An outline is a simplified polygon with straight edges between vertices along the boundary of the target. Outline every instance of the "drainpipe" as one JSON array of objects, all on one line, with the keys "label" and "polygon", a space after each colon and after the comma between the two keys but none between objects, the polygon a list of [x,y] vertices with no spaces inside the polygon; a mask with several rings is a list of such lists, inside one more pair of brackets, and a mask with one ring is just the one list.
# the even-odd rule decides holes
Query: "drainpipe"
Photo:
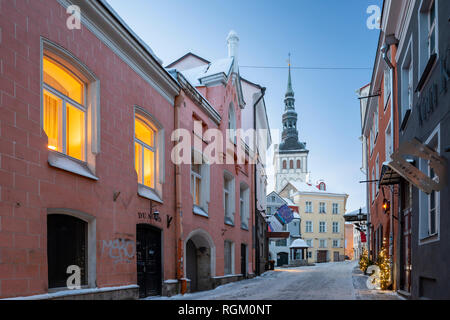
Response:
[{"label": "drainpipe", "polygon": [[260,270],[259,243],[258,232],[259,216],[257,192],[258,191],[257,184],[257,175],[258,167],[257,169],[258,161],[257,143],[256,130],[256,112],[258,103],[262,100],[265,94],[266,88],[262,87],[261,90],[261,94],[257,101],[253,104],[253,127],[255,131],[254,140],[254,151],[257,158],[254,171],[254,192],[255,214],[255,256],[256,254],[255,261],[255,265],[256,263],[255,270],[257,275],[260,275]]},{"label": "drainpipe", "polygon": [[[181,180],[182,182],[181,166],[178,152],[176,152],[174,156],[175,156],[175,182],[176,204],[175,222],[176,226],[176,275],[178,280],[181,285],[181,294],[185,294],[187,291],[187,281],[184,276],[184,259],[183,261],[184,253],[183,233],[182,216],[182,187]],[[175,98],[174,123],[174,130],[180,129],[180,108],[184,101],[184,97],[180,94]],[[174,141],[174,146],[179,142],[177,138],[177,141]]]}]

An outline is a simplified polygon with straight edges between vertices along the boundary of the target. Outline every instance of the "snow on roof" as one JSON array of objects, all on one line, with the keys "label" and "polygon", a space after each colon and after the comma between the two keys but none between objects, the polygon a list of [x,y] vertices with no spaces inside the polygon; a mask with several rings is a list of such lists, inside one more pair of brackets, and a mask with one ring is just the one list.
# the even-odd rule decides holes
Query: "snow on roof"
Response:
[{"label": "snow on roof", "polygon": [[282,199],[286,202],[288,206],[297,206],[291,199],[282,197]]},{"label": "snow on roof", "polygon": [[195,86],[202,86],[201,79],[207,77],[221,73],[228,75],[231,69],[234,59],[232,56],[231,58],[227,58],[221,59],[214,61],[209,64],[207,64],[197,67],[181,71],[184,76],[189,82]]},{"label": "snow on roof", "polygon": [[304,241],[306,240],[300,239],[296,239],[295,242],[294,240],[290,246],[290,248],[307,248],[311,247]]},{"label": "snow on roof", "polygon": [[298,213],[294,212],[293,211],[293,215],[295,219],[300,219],[300,215]]},{"label": "snow on roof", "polygon": [[342,192],[338,190],[330,189],[327,184],[326,190],[321,190],[314,185],[308,184],[304,182],[295,181],[291,181],[290,184],[300,192],[308,192],[323,193],[342,194],[347,194],[344,192]]},{"label": "snow on roof", "polygon": [[[360,209],[359,209],[349,212],[346,213],[345,216],[357,216],[355,215],[359,214]],[[362,209],[361,207],[361,211],[363,214],[367,214],[367,207],[363,207]]]}]

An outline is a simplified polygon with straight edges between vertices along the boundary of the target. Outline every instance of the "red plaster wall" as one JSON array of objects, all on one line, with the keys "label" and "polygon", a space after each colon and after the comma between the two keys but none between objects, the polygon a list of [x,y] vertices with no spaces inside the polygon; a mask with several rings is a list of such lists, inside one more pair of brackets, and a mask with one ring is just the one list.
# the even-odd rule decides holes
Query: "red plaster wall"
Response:
[{"label": "red plaster wall", "polygon": [[[156,117],[167,133],[173,130],[174,107],[158,93],[87,29],[82,26],[82,30],[67,30],[66,25],[67,15],[64,8],[55,0],[30,1],[22,0],[1,0],[0,5],[0,56],[1,60],[0,91],[0,298],[46,293],[48,284],[46,230],[47,208],[67,208],[79,210],[96,217],[97,229],[97,287],[136,284],[136,262],[114,264],[106,252],[102,253],[102,241],[125,237],[135,241],[136,224],[143,222],[154,224],[163,230],[164,279],[173,279],[176,254],[173,225],[167,230],[165,215],[173,215],[175,210],[174,169],[170,162],[170,148],[165,148],[165,183],[163,187],[164,205],[158,206],[163,222],[139,221],[137,211],[149,211],[149,200],[137,196],[137,176],[134,168],[133,119],[133,108],[137,104]],[[48,155],[46,134],[40,127],[40,37],[44,37],[68,50],[87,66],[101,81],[101,152],[96,159],[96,174],[99,180],[95,181],[51,167],[47,163]],[[117,191],[122,192],[117,200],[113,202],[113,195]],[[169,134],[165,134],[166,145],[171,145]],[[213,233],[218,233],[218,225]]]}]

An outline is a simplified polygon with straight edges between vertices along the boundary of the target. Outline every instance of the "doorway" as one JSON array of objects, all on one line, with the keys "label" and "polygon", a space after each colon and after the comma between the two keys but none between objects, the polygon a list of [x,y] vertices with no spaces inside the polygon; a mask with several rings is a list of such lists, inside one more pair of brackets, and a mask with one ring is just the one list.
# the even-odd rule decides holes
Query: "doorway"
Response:
[{"label": "doorway", "polygon": [[323,263],[327,262],[327,250],[318,250],[317,253],[317,263]]},{"label": "doorway", "polygon": [[242,274],[245,279],[247,275],[247,247],[245,244],[241,244],[241,274]]},{"label": "doorway", "polygon": [[277,254],[277,266],[287,265],[289,263],[289,259],[288,254],[289,253],[281,252]]},{"label": "doorway", "polygon": [[162,271],[161,264],[161,231],[158,229],[148,225],[140,224],[137,227],[136,245],[137,265],[137,280],[139,287],[139,297],[143,298],[148,296],[159,295],[161,294],[161,275]]}]

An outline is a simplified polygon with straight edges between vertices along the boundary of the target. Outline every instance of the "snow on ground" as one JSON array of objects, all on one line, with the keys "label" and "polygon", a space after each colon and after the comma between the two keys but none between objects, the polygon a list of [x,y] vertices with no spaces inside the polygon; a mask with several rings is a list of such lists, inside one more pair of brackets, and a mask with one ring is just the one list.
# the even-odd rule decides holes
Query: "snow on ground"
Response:
[{"label": "snow on ground", "polygon": [[[360,289],[367,289],[362,287],[360,288],[354,286],[353,271],[357,264],[355,261],[346,261],[344,262],[329,263],[317,264],[314,266],[291,268],[280,268],[273,271],[269,271],[258,277],[228,284],[220,286],[212,290],[183,295],[178,295],[170,297],[152,297],[146,299],[148,300],[307,300],[311,299],[318,300],[337,300],[372,299],[371,293],[365,291],[364,295],[360,294]],[[389,295],[382,296],[387,299],[396,299],[397,295]],[[377,300],[377,295],[373,297]]]}]

